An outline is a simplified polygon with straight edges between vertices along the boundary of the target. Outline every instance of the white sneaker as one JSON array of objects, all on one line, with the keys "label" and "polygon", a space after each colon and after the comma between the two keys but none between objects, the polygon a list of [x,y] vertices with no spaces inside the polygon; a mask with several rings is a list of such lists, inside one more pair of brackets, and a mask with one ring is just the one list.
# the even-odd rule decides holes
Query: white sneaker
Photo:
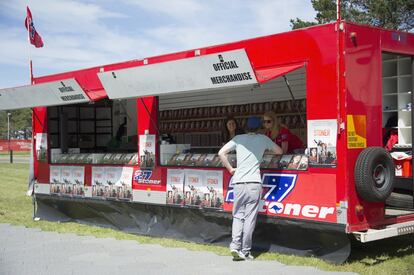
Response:
[{"label": "white sneaker", "polygon": [[233,257],[233,261],[241,261],[245,260],[245,255],[240,251],[233,249],[231,250],[231,254]]},{"label": "white sneaker", "polygon": [[243,255],[245,260],[254,260],[254,258],[251,253],[250,251],[244,254]]}]

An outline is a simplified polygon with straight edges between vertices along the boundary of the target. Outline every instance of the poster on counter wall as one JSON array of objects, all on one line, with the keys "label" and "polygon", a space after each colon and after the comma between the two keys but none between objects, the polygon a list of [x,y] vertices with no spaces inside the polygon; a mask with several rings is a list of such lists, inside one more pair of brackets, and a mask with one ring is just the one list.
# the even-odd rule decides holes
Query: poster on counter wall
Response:
[{"label": "poster on counter wall", "polygon": [[61,167],[59,166],[50,166],[50,191],[52,194],[56,194],[60,193],[61,185]]},{"label": "poster on counter wall", "polygon": [[128,201],[132,199],[132,181],[133,167],[92,167],[92,197],[95,197],[111,199],[128,200]]},{"label": "poster on counter wall", "polygon": [[77,196],[83,196],[85,195],[84,182],[85,175],[84,170],[85,170],[83,166],[73,166],[72,167],[71,166],[73,183],[72,188],[72,195]]},{"label": "poster on counter wall", "polygon": [[205,172],[204,170],[205,176],[204,176],[206,187],[208,191],[208,192],[204,194],[204,198],[203,205],[205,207],[220,208],[222,208],[223,204],[223,171],[210,171],[206,170]]},{"label": "poster on counter wall", "polygon": [[72,173],[72,167],[70,166],[61,166],[61,179],[62,185],[61,187],[60,194],[67,195],[71,195],[73,186],[75,184]]},{"label": "poster on counter wall", "polygon": [[154,135],[150,135],[146,134],[148,135],[140,135],[139,138],[139,160],[141,169],[146,169],[153,168],[155,164],[155,154],[156,136]]},{"label": "poster on counter wall", "polygon": [[307,148],[309,157],[308,158],[308,162],[310,167],[336,167],[337,161],[336,147],[337,135],[337,119],[329,119],[327,120],[308,120],[308,148]]},{"label": "poster on counter wall", "polygon": [[206,202],[207,204],[207,199],[210,200],[209,190],[207,189],[207,185],[205,179],[205,175],[204,170],[194,170],[187,169],[185,172],[185,176],[184,195],[185,205],[192,206],[198,206],[202,207]]},{"label": "poster on counter wall", "polygon": [[116,181],[115,185],[117,189],[117,198],[121,200],[132,200],[132,186],[133,168],[131,167],[119,167],[122,169],[120,178]]},{"label": "poster on counter wall", "polygon": [[117,186],[115,185],[119,180],[121,178],[122,172],[122,167],[105,167],[106,186],[105,187],[105,197],[108,198],[116,199],[117,197]]},{"label": "poster on counter wall", "polygon": [[47,133],[37,133],[36,136],[36,157],[37,161],[43,162],[47,162],[47,152],[48,146],[47,137]]},{"label": "poster on counter wall", "polygon": [[182,205],[184,202],[184,192],[183,194],[184,186],[185,170],[179,169],[168,169],[167,172],[167,182],[166,203],[169,204],[177,204]]},{"label": "poster on counter wall", "polygon": [[104,198],[105,186],[106,181],[105,178],[105,167],[92,167],[92,174],[91,178],[92,182],[92,197],[99,197]]}]

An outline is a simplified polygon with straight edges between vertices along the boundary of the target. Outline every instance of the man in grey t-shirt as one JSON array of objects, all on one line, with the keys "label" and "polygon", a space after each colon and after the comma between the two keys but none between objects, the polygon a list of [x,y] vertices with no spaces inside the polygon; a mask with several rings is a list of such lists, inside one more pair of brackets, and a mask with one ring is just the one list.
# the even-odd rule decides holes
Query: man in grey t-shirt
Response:
[{"label": "man in grey t-shirt", "polygon": [[[232,235],[232,241],[230,245],[231,252],[235,260],[254,259],[250,252],[252,243],[252,235],[255,227],[261,196],[262,188],[261,184],[260,165],[265,151],[268,150],[281,155],[283,150],[266,136],[255,132],[261,127],[261,120],[256,117],[250,117],[247,122],[247,129],[248,133],[236,136],[221,148],[218,154],[223,164],[233,176],[234,190],[233,216]],[[233,168],[229,162],[226,156],[229,152],[236,149],[237,164],[237,168]]]}]

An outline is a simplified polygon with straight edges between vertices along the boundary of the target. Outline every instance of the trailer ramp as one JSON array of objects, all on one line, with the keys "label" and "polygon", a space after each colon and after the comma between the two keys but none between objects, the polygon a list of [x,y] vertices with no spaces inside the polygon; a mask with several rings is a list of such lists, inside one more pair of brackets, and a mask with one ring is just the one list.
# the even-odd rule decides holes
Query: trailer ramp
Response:
[{"label": "trailer ramp", "polygon": [[366,231],[362,232],[353,232],[353,233],[357,240],[363,243],[378,240],[392,237],[397,236],[414,233],[414,221],[410,221],[408,222],[400,223],[387,226],[385,228],[381,229],[370,229]]}]

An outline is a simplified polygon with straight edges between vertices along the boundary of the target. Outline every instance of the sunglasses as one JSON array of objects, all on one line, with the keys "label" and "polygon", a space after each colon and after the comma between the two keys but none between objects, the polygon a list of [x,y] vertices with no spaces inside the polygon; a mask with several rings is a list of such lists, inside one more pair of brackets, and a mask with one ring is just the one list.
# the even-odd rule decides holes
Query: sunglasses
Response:
[{"label": "sunglasses", "polygon": [[273,122],[272,120],[263,120],[263,123],[265,123],[269,124]]}]

